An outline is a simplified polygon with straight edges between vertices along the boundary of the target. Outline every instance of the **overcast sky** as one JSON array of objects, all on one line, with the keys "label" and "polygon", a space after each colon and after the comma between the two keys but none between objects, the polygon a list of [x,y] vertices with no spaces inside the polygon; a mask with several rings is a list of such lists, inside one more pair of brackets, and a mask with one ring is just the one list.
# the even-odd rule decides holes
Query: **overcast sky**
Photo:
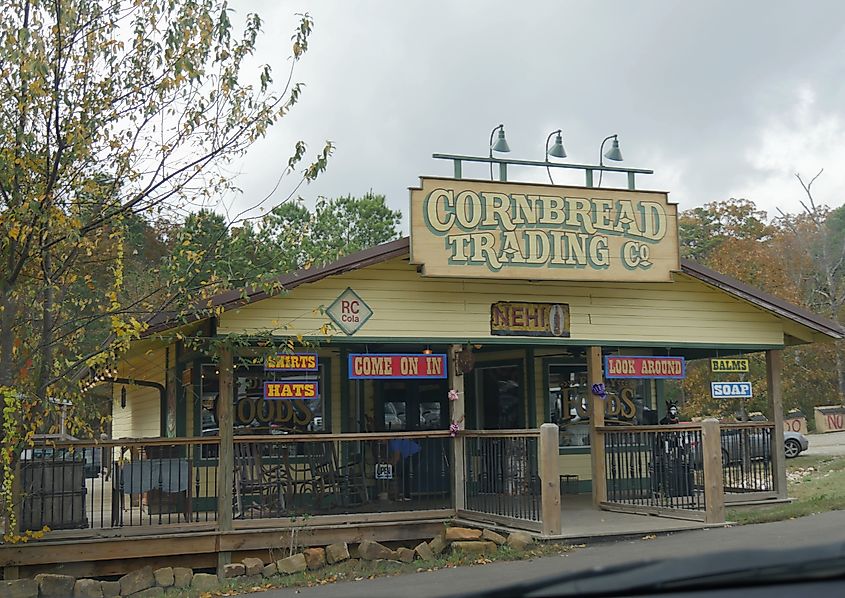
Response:
[{"label": "overcast sky", "polygon": [[[385,194],[390,205],[407,213],[408,187],[417,184],[419,175],[451,175],[451,163],[430,158],[436,152],[487,155],[490,130],[504,122],[513,158],[542,160],[546,135],[561,127],[569,162],[597,163],[601,139],[618,132],[625,166],[653,169],[656,174],[639,179],[640,188],[664,190],[684,209],[729,197],[747,197],[769,212],[799,210],[802,191],[793,174],[812,175],[825,168],[815,188],[818,201],[839,207],[845,200],[845,1],[608,1],[574,2],[452,1],[295,2],[231,0],[237,12],[258,11],[266,22],[257,58],[274,66],[281,79],[296,13],[307,10],[316,21],[309,51],[297,68],[295,79],[306,83],[301,103],[236,166],[244,196],[228,199],[241,208],[269,194],[297,139],[308,142],[311,156],[328,138],[338,146],[325,174],[298,193],[310,204],[318,197],[373,192]],[[510,170],[511,180],[545,180],[545,171]],[[583,174],[558,172],[556,182],[582,184]],[[605,186],[625,186],[624,177],[605,176]],[[477,166],[464,169],[464,176],[488,176]],[[291,188],[283,185],[269,203],[280,201]]]}]

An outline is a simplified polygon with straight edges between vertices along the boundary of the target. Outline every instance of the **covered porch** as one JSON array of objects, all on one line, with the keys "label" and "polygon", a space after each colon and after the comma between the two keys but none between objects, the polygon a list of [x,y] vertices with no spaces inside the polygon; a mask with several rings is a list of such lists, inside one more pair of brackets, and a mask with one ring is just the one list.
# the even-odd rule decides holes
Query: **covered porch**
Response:
[{"label": "covered porch", "polygon": [[[213,299],[216,315],[190,323],[158,321],[98,389],[113,404],[110,439],[54,441],[23,452],[16,463],[17,516],[8,531],[50,529],[41,540],[0,546],[0,563],[8,579],[58,567],[109,573],[190,553],[217,569],[246,552],[271,550],[284,540],[310,544],[367,539],[395,542],[429,538],[434,528],[453,520],[531,532],[544,539],[599,537],[610,533],[637,534],[724,522],[724,504],[733,500],[785,498],[780,373],[783,346],[843,336],[839,326],[686,263],[668,282],[573,282],[425,278],[409,261],[405,239],[278,281],[285,295],[229,293]],[[603,363],[609,357],[667,361],[753,353],[766,352],[768,423],[723,425],[714,420],[686,424],[655,425],[666,413],[660,377],[612,378]],[[740,446],[737,459],[722,459],[724,443]],[[341,310],[331,334],[323,332],[334,306]],[[71,544],[79,551],[56,551]]]}]

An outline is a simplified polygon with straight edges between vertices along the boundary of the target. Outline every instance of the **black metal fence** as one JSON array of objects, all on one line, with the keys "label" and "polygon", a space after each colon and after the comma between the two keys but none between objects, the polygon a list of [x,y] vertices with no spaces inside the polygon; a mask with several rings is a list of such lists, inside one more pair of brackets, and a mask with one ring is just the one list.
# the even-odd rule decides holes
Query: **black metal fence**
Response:
[{"label": "black metal fence", "polygon": [[639,427],[634,430],[627,428],[603,428],[608,502],[652,508],[702,511],[705,507],[703,487],[702,446],[702,430],[697,427]]},{"label": "black metal fence", "polygon": [[497,517],[537,522],[541,521],[541,488],[538,459],[539,443],[539,431],[515,431],[489,432],[467,431],[463,433],[465,461],[465,501],[467,510],[492,515]]},{"label": "black metal fence", "polygon": [[116,441],[91,442],[80,441],[37,444],[20,452],[17,467],[18,526],[20,530],[106,528],[113,528],[215,520],[216,514],[217,478],[216,465],[202,464],[198,458],[201,446],[216,444],[216,439],[181,439],[177,441],[124,442]]},{"label": "black metal fence", "polygon": [[440,432],[409,432],[376,434],[265,436],[234,437],[234,518],[241,519],[288,517],[303,515],[348,514],[393,511],[409,511],[452,508],[450,439],[448,431]]},{"label": "black metal fence", "polygon": [[[452,508],[452,476],[449,432],[440,431],[374,434],[255,436],[235,436],[233,444],[233,515],[235,519],[287,518],[301,516]],[[134,441],[70,441],[37,445],[20,452],[17,464],[16,498],[18,530],[114,528],[217,521],[218,506],[219,437]]]},{"label": "black metal fence", "polygon": [[[774,491],[773,460],[773,448],[774,426],[770,424],[726,424],[720,428],[721,455],[725,494],[727,500],[747,498],[749,493],[770,493]],[[741,495],[735,497],[730,495]]]}]

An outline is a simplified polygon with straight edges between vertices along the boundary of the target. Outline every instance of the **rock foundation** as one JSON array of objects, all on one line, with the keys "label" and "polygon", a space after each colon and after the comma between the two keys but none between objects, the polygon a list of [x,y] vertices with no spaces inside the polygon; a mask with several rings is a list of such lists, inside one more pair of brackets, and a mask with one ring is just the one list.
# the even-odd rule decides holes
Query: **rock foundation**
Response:
[{"label": "rock foundation", "polygon": [[[296,554],[271,562],[264,562],[261,558],[249,557],[238,562],[225,565],[222,573],[225,580],[239,580],[258,583],[265,579],[280,575],[289,575],[318,570],[328,565],[346,562],[354,566],[359,559],[369,561],[389,560],[407,563],[433,561],[440,555],[450,551],[471,555],[493,555],[502,545],[512,550],[524,550],[534,543],[532,536],[524,532],[513,532],[506,536],[491,530],[456,526],[445,528],[428,542],[424,541],[413,547],[401,546],[394,549],[375,541],[365,540],[352,547],[343,542],[321,547],[309,547]],[[207,573],[194,573],[192,569],[183,567],[165,567],[154,570],[148,566],[127,573],[117,581],[103,581],[92,579],[77,579],[69,575],[51,574],[39,574],[33,579],[0,581],[0,596],[13,598],[157,598],[187,587],[202,593],[220,588],[219,576]]]}]

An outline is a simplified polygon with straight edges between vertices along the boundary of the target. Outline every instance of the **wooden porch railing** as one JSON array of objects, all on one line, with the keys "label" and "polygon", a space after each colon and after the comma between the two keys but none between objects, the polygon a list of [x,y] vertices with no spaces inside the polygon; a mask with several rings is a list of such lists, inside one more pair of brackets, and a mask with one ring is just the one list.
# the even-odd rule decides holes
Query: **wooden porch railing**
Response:
[{"label": "wooden porch railing", "polygon": [[561,512],[558,464],[558,425],[544,424],[540,429],[526,430],[469,430],[461,432],[464,447],[463,480],[465,507],[458,515],[471,519],[479,519],[512,526],[533,529],[547,535],[561,534]]},{"label": "wooden porch railing", "polygon": [[[70,441],[42,443],[19,452],[17,460],[16,529],[8,529],[18,533],[28,530],[97,530],[204,524],[215,529],[229,529],[240,520],[296,519],[318,515],[362,515],[389,511],[410,512],[453,510],[452,485],[453,468],[450,459],[450,432],[442,431],[342,434],[234,435],[227,460],[219,437],[206,437]],[[220,468],[230,469],[231,488],[220,488]]]},{"label": "wooden porch railing", "polygon": [[726,502],[734,503],[775,498],[780,496],[777,481],[778,477],[775,473],[777,450],[784,451],[783,447],[778,447],[775,438],[774,424],[769,422],[744,422],[735,424],[722,424],[720,429],[721,443],[721,458]]},{"label": "wooden porch railing", "polygon": [[605,476],[601,506],[607,509],[647,513],[700,520],[715,523],[724,521],[724,496],[719,423],[715,420],[706,420],[700,424],[660,426],[602,426],[596,428],[603,454]]}]

